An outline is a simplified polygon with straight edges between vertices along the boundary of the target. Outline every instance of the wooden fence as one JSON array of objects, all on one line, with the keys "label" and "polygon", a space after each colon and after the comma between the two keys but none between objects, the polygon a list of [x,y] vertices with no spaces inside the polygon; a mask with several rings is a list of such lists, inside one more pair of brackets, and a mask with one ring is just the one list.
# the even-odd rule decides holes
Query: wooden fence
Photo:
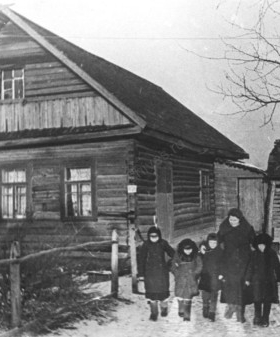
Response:
[{"label": "wooden fence", "polygon": [[96,248],[101,248],[105,246],[112,245],[111,254],[111,269],[112,273],[111,282],[111,295],[114,297],[118,297],[118,238],[117,231],[113,229],[112,233],[112,237],[111,241],[89,242],[75,246],[61,247],[46,250],[20,257],[20,250],[19,243],[16,241],[12,243],[10,251],[10,258],[6,259],[0,260],[0,265],[10,265],[11,309],[11,327],[18,327],[21,323],[21,293],[20,286],[21,282],[20,275],[20,264],[24,262],[44,256],[52,254],[64,252],[88,247],[93,246]]}]

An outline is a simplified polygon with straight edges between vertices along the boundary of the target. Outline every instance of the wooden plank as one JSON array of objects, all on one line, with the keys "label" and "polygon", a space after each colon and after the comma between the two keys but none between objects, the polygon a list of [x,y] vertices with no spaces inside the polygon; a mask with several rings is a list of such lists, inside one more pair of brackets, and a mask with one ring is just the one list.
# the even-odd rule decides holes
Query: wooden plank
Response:
[{"label": "wooden plank", "polygon": [[63,135],[54,137],[54,136],[35,138],[26,138],[11,140],[4,140],[0,141],[0,148],[6,147],[7,148],[18,146],[28,145],[37,144],[35,145],[44,144],[50,144],[48,145],[62,143],[73,140],[77,141],[94,139],[98,139],[101,137],[107,137],[109,138],[123,135],[136,134],[141,133],[141,128],[137,127],[132,127],[124,129],[113,130],[91,133],[68,135]]},{"label": "wooden plank", "polygon": [[111,292],[116,299],[118,296],[118,286],[119,288],[118,275],[119,271],[118,270],[118,238],[117,231],[114,229],[112,232],[112,243],[111,262],[112,279],[111,284]]}]

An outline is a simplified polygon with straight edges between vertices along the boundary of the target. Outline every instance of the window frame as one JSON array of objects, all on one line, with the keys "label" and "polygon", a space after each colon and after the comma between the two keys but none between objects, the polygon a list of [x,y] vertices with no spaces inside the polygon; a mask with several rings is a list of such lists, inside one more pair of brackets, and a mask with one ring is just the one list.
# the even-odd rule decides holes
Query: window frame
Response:
[{"label": "window frame", "polygon": [[[60,197],[61,203],[61,220],[71,220],[73,221],[86,220],[97,221],[97,200],[96,196],[97,192],[96,183],[96,161],[92,159],[86,159],[82,158],[71,161],[66,161],[61,164],[61,199]],[[89,216],[71,216],[67,215],[66,194],[66,187],[67,183],[66,178],[66,169],[74,169],[91,168],[90,178],[91,176],[91,202],[92,214]]]},{"label": "window frame", "polygon": [[[1,98],[0,96],[1,101],[14,101],[23,100],[25,97],[25,71],[24,67],[14,67],[12,68],[7,68],[1,69]],[[4,85],[5,81],[4,77],[4,73],[10,71],[12,72],[12,78],[10,79],[12,84],[12,89],[11,87],[12,93],[12,97],[10,98],[4,98],[5,96],[5,92],[8,91],[4,89]],[[15,97],[15,84],[16,80],[20,80],[21,78],[22,82],[22,97]],[[15,71],[17,71],[20,70],[22,71],[22,76],[20,77],[15,77],[14,75]]]},{"label": "window frame", "polygon": [[[200,175],[200,208],[201,212],[205,213],[209,213],[212,211],[211,194],[211,185],[210,183],[211,171],[206,169],[202,169],[199,171]],[[207,177],[207,182],[205,185],[204,182],[204,177]],[[207,204],[205,201],[205,195],[207,198]]]},{"label": "window frame", "polygon": [[[31,166],[28,164],[11,164],[7,165],[1,165],[0,170],[0,217],[1,221],[6,222],[23,222],[29,219],[31,215],[30,212],[32,200],[31,199]],[[26,188],[26,212],[25,217],[19,218],[14,217],[14,210],[13,211],[13,217],[9,218],[3,217],[3,198],[2,187],[5,186],[9,186],[7,185],[16,186],[25,186]],[[26,174],[26,180],[24,183],[18,182],[20,183],[4,183],[3,180],[3,170],[11,171],[24,170],[25,170]],[[13,192],[13,207],[15,198],[14,191]]]}]

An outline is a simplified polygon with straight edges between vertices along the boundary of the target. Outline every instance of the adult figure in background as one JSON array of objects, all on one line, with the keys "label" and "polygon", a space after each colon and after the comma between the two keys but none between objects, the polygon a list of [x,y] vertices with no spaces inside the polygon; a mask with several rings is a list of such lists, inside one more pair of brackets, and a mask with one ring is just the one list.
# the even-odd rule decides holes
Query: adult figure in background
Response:
[{"label": "adult figure in background", "polygon": [[223,284],[222,289],[221,301],[227,303],[225,315],[226,318],[231,318],[236,311],[237,321],[242,323],[246,321],[244,316],[246,303],[245,292],[249,285],[249,280],[244,279],[249,265],[252,253],[251,245],[253,244],[255,237],[255,233],[253,228],[244,217],[242,213],[239,209],[233,208],[228,212],[228,216],[220,225],[218,233],[218,239],[223,248],[223,255],[221,269],[221,274],[219,277]]}]

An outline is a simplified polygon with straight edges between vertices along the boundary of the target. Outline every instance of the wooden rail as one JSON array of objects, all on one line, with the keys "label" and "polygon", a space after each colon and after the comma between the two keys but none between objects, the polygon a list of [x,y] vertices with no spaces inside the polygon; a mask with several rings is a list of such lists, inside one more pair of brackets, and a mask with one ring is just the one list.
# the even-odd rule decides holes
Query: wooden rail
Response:
[{"label": "wooden rail", "polygon": [[111,269],[112,273],[111,288],[112,295],[117,298],[118,294],[118,235],[116,230],[112,230],[112,237],[111,241],[89,242],[75,246],[61,247],[46,250],[20,257],[20,249],[19,244],[16,240],[12,243],[10,251],[10,258],[6,259],[0,260],[0,265],[10,265],[11,299],[11,326],[14,328],[20,326],[21,322],[21,299],[20,282],[21,284],[20,275],[20,264],[27,261],[47,255],[69,251],[84,248],[91,246],[100,247],[100,248],[105,245],[112,245],[111,256]]}]

